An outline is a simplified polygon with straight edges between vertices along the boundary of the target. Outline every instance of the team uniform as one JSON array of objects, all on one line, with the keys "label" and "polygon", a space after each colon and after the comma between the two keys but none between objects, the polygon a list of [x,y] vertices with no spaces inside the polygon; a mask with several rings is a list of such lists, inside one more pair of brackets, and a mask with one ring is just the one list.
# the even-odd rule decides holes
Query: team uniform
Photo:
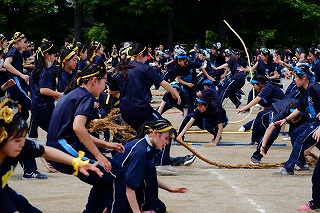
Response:
[{"label": "team uniform", "polygon": [[192,126],[196,125],[201,129],[205,129],[210,133],[216,137],[218,129],[218,124],[221,122],[224,128],[228,123],[228,119],[224,107],[223,109],[220,102],[219,101],[219,97],[217,93],[214,89],[210,88],[206,88],[208,89],[205,89],[201,92],[203,96],[207,96],[210,100],[208,107],[204,113],[202,113],[197,109],[192,113],[188,114],[183,121],[179,129],[179,132],[181,132],[190,120],[192,118],[196,119],[195,120]]},{"label": "team uniform", "polygon": [[36,213],[40,213],[41,211],[30,204],[27,199],[18,193],[8,186],[8,182],[11,178],[14,171],[17,165],[18,161],[28,161],[37,157],[41,157],[45,151],[42,145],[38,145],[31,141],[26,139],[25,143],[20,153],[17,157],[13,158],[9,157],[5,157],[4,161],[0,165],[1,184],[0,193],[0,212],[10,212],[31,213],[29,212]]},{"label": "team uniform", "polygon": [[[154,163],[154,158],[156,154],[160,152],[160,150],[152,146],[151,142],[147,134],[145,137],[140,139],[136,139],[131,141],[125,145],[125,154],[118,153],[114,156],[114,160],[121,164],[125,170],[126,176],[126,185],[135,191],[137,200],[139,207],[142,211],[154,210],[157,212],[166,212],[166,208],[164,204],[159,200],[158,193],[158,187],[156,169]],[[129,203],[127,202],[127,212],[132,212]]]},{"label": "team uniform", "polygon": [[76,68],[74,71],[73,69],[71,73],[70,73],[63,69],[59,76],[58,75],[58,80],[57,91],[60,92],[64,92],[67,87],[69,84],[72,78],[76,73]]},{"label": "team uniform", "polygon": [[[15,75],[8,71],[7,70],[8,76],[9,76],[7,80],[12,79],[15,81],[16,85],[9,87],[7,90],[12,100],[17,101],[18,101],[21,106],[22,110],[22,116],[26,119],[28,119],[29,115],[29,111],[31,108],[31,100],[28,96],[28,93],[29,89],[28,85],[23,79],[18,76]],[[23,56],[17,48],[13,47],[8,50],[8,51],[5,58],[12,57],[12,60],[11,65],[17,70],[22,73],[23,73],[23,69],[24,61]]]},{"label": "team uniform", "polygon": [[[266,130],[271,123],[281,120],[287,117],[291,112],[292,106],[297,104],[298,100],[290,98],[286,98],[276,102],[272,104],[269,110],[265,110],[258,113],[255,119],[253,126],[252,133],[252,137],[251,142],[258,142],[257,150],[253,153],[252,157],[260,161],[263,157],[260,153],[260,149],[262,144],[262,140]],[[265,150],[265,154],[270,147],[277,138],[279,134],[281,129],[281,125],[275,125],[276,129],[272,133],[266,145]],[[299,122],[295,123],[290,123],[289,132],[290,136],[295,129],[306,121],[303,115]]]},{"label": "team uniform", "polygon": [[235,104],[236,108],[237,108],[242,104],[237,96],[237,92],[239,92],[244,85],[245,83],[246,73],[238,71],[237,69],[239,65],[239,63],[235,60],[230,60],[227,62],[232,75],[230,79],[225,79],[224,85],[220,91],[220,97],[219,97],[221,104],[225,100],[223,99],[228,98]]},{"label": "team uniform", "polygon": [[[92,94],[88,92],[85,88],[78,87],[66,95],[63,95],[58,102],[54,111],[50,122],[47,140],[47,145],[58,149],[75,157],[79,156],[77,151],[81,150],[85,152],[85,157],[93,160],[94,162],[96,160],[79,139],[73,130],[73,120],[78,115],[86,115],[89,121],[95,118],[94,111],[94,103],[95,99]],[[93,185],[87,203],[85,212],[102,212],[106,206],[108,212],[116,212],[123,213],[125,205],[125,177],[123,173],[123,169],[111,159],[107,159],[112,163],[112,170],[108,173],[100,166],[98,166],[104,174],[102,179],[93,173],[87,177],[79,173],[78,178],[87,183]],[[59,171],[67,174],[71,174],[74,172],[72,166],[54,162],[51,162],[52,166]]]},{"label": "team uniform", "polygon": [[[150,93],[150,86],[153,84],[158,87],[163,80],[155,70],[148,65],[133,60],[129,62],[129,66],[133,66],[133,68],[127,69],[128,80],[123,79],[125,78],[119,73],[115,73],[109,87],[110,91],[120,91],[120,109],[121,115],[124,121],[136,130],[145,122],[153,120],[157,118],[161,118],[161,115],[157,111],[153,109],[149,102],[148,94]],[[170,152],[171,142],[164,148],[163,152],[158,155],[159,159],[157,161],[159,165],[171,165],[171,160],[169,154]],[[184,157],[178,157],[177,160],[183,162]]]},{"label": "team uniform", "polygon": [[170,92],[167,91],[164,95],[162,100],[166,103],[165,104],[164,106],[161,114],[162,114],[168,110],[174,107],[175,107],[181,111],[183,112],[184,109],[188,109],[189,105],[187,101],[188,100],[188,96],[185,91],[181,91],[179,94],[181,99],[181,103],[179,104],[177,103],[177,99],[173,98]]},{"label": "team uniform", "polygon": [[[46,88],[50,89],[54,91],[56,90],[56,82],[55,78],[52,73],[53,73],[54,65],[49,68],[44,68],[39,74],[39,79],[34,79],[31,74],[30,79],[31,104],[31,125],[36,125],[40,127],[47,132],[49,127],[49,123],[55,106],[55,101],[53,97],[40,94],[40,88]],[[38,136],[37,132],[29,132],[29,137],[37,138]],[[32,129],[32,127],[29,128]]]},{"label": "team uniform", "polygon": [[316,78],[315,80],[316,82],[320,82],[320,59],[317,59],[312,66],[312,67],[311,69],[314,74]]},{"label": "team uniform", "polygon": [[[300,168],[305,167],[306,163],[304,155],[304,150],[305,150],[316,143],[315,139],[312,138],[313,133],[318,129],[320,125],[320,121],[315,117],[320,111],[320,104],[318,100],[320,99],[320,85],[317,83],[309,83],[308,88],[301,93],[301,97],[297,108],[300,112],[304,112],[308,114],[310,118],[308,121],[301,125],[294,131],[292,132],[291,136],[291,140],[293,144],[293,148],[289,158],[283,167],[287,170],[286,171],[293,174],[295,164],[297,164]],[[316,184],[320,185],[320,181],[315,180]],[[316,144],[317,148],[320,149],[320,144]]]},{"label": "team uniform", "polygon": [[185,85],[183,85],[183,90],[185,90],[189,97],[188,103],[189,105],[189,113],[193,111],[194,107],[194,102],[196,97],[196,93],[197,77],[196,69],[200,68],[201,65],[200,64],[196,62],[188,61],[188,65],[185,67],[181,67],[179,64],[175,65],[174,69],[176,73],[176,75],[181,77],[181,80],[185,81],[185,82],[194,84],[196,86],[192,87],[189,87]]}]

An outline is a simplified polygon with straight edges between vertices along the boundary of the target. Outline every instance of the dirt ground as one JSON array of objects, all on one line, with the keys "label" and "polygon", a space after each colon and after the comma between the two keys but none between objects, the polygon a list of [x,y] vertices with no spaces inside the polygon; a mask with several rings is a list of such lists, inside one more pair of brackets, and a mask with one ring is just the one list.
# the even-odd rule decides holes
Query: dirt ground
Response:
[{"label": "dirt ground", "polygon": [[[284,213],[297,212],[297,207],[305,203],[311,199],[311,182],[312,170],[308,172],[296,172],[294,176],[279,177],[271,175],[277,168],[267,169],[220,169],[197,159],[191,166],[176,167],[180,171],[175,175],[167,176],[159,175],[159,179],[168,184],[177,187],[186,187],[190,190],[184,194],[175,194],[160,190],[160,199],[166,203],[168,213],[190,213],[199,212],[210,213],[214,212],[247,213],[272,213],[279,212]],[[39,171],[47,174],[49,178],[45,180],[21,180],[23,170],[18,166],[9,184],[14,189],[26,197],[35,206],[45,212],[82,212],[85,206],[90,187],[73,176],[57,173],[49,173],[38,158]],[[228,125],[222,138],[222,142],[238,142],[237,146],[227,146],[207,147],[201,144],[190,144],[196,151],[210,160],[223,164],[249,164],[251,155],[255,150],[255,146],[245,146],[250,140],[251,134],[236,134],[240,126],[254,117],[258,110],[255,106],[253,112],[246,121]],[[281,135],[276,142],[279,146],[273,146],[268,153],[267,159],[263,159],[263,163],[274,163],[286,161],[291,151],[290,142],[281,140]],[[248,114],[236,115],[233,110],[235,106],[228,100],[225,106],[231,123],[245,118]],[[186,134],[186,140],[196,142],[209,142],[213,137],[207,133],[196,134]],[[171,110],[163,116],[170,120],[177,129],[180,124],[183,116],[176,110]],[[182,146],[174,145],[172,149],[172,156],[183,156],[191,153]],[[45,141],[46,134],[39,130],[41,140]],[[155,106],[159,103],[161,97],[155,96]],[[243,90],[247,93],[251,87],[248,83]],[[319,150],[314,150],[315,155],[319,155]],[[290,81],[284,81],[286,87]]]}]

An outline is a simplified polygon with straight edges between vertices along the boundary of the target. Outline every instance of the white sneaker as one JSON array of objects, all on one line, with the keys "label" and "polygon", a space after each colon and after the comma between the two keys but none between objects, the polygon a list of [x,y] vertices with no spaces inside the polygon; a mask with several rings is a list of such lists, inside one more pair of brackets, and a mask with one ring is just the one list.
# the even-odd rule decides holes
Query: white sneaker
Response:
[{"label": "white sneaker", "polygon": [[165,174],[175,174],[179,172],[178,170],[174,168],[170,165],[164,165],[160,166],[156,166],[156,170],[158,173]]},{"label": "white sneaker", "polygon": [[238,131],[241,132],[245,132],[245,127],[243,126],[241,126]]}]

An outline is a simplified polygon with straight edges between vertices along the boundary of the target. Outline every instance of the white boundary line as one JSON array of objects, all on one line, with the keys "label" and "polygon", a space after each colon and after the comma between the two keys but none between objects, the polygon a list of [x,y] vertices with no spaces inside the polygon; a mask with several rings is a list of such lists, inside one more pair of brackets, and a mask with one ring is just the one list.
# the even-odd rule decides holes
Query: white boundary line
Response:
[{"label": "white boundary line", "polygon": [[241,195],[242,200],[243,199],[245,199],[252,205],[253,205],[256,210],[261,213],[266,213],[266,212],[260,205],[256,203],[253,199],[245,197],[242,194],[242,192],[240,188],[232,184],[223,176],[217,172],[213,169],[206,169],[205,171],[210,173],[218,177],[218,179],[224,182],[225,183],[235,191],[237,195]]}]

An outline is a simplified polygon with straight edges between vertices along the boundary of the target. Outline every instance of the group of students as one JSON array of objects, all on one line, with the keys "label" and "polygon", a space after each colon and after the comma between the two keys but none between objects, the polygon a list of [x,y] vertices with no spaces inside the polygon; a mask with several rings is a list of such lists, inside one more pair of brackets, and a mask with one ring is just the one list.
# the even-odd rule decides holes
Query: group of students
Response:
[{"label": "group of students", "polygon": [[[185,193],[187,188],[173,188],[157,180],[156,171],[174,173],[178,172],[170,165],[189,165],[195,160],[195,156],[189,155],[174,158],[170,156],[170,148],[172,137],[182,141],[187,130],[194,125],[211,133],[214,137],[209,144],[215,146],[219,143],[224,128],[228,123],[228,117],[222,105],[223,99],[228,98],[236,105],[236,112],[244,112],[258,103],[266,109],[259,114],[253,123],[252,140],[259,144],[251,159],[252,163],[259,163],[277,136],[279,125],[289,122],[293,149],[289,160],[276,174],[293,174],[293,169],[296,164],[301,169],[306,168],[305,159],[301,153],[309,151],[319,140],[318,126],[319,108],[316,99],[320,96],[319,84],[311,82],[320,78],[319,48],[312,48],[307,52],[309,64],[292,66],[288,61],[283,61],[278,58],[273,59],[274,53],[266,49],[261,49],[259,58],[252,68],[258,72],[250,81],[253,86],[252,96],[247,106],[241,108],[240,94],[249,70],[242,51],[221,50],[221,43],[212,44],[211,53],[196,47],[190,56],[182,46],[176,46],[173,54],[168,50],[163,50],[164,56],[153,56],[150,49],[139,43],[124,42],[119,51],[121,57],[115,69],[109,69],[104,53],[104,46],[98,42],[94,42],[88,47],[82,44],[66,45],[59,51],[50,41],[44,41],[34,55],[34,67],[30,75],[25,71],[23,55],[28,42],[24,34],[16,32],[5,53],[4,62],[5,73],[2,77],[2,91],[6,90],[12,100],[6,98],[1,105],[0,121],[2,125],[0,142],[2,187],[0,191],[0,211],[40,212],[23,197],[14,192],[7,184],[18,161],[23,163],[30,162],[33,172],[36,172],[34,157],[43,156],[57,170],[63,173],[76,175],[82,181],[92,185],[84,212],[166,212],[165,204],[158,198],[158,187],[170,192]],[[123,144],[107,142],[88,132],[85,126],[89,121],[103,117],[103,105],[109,104],[111,97],[120,101],[119,106],[122,119],[137,132],[136,139]],[[281,90],[279,84],[279,73],[275,67],[279,65],[293,70],[295,76],[287,96]],[[162,118],[162,114],[173,106],[183,111],[184,118],[176,136],[171,121]],[[150,89],[151,85],[162,86],[167,92],[157,110],[150,105]],[[27,121],[30,109],[31,111],[29,138],[37,137],[37,126],[48,132],[46,146],[38,145],[29,139],[25,139],[28,129]],[[320,182],[316,177],[320,171],[317,164],[313,180],[313,201],[302,208],[314,209],[320,205],[318,191]],[[155,59],[166,61],[162,65],[167,68],[159,72],[151,66]],[[105,149],[111,149],[116,151],[111,159],[104,154]],[[2,46],[5,40],[0,37]]]}]

